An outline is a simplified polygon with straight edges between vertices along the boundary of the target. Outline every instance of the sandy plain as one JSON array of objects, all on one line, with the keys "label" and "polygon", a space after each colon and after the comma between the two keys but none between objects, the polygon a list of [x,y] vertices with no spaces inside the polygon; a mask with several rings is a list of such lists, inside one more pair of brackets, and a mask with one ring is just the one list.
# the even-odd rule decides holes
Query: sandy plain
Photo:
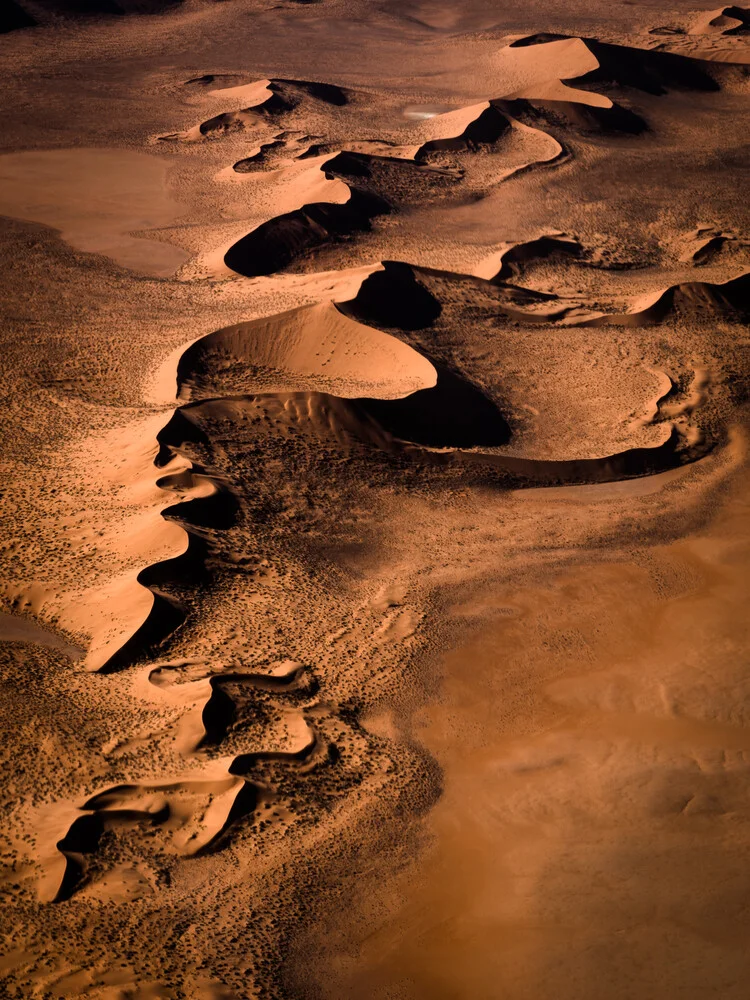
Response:
[{"label": "sandy plain", "polygon": [[16,998],[430,998],[506,1000],[745,998],[749,968],[748,875],[748,414],[750,12],[735,6],[707,12],[684,4],[337,3],[266,3],[259,0],[19,0],[0,15],[3,85],[0,186],[3,325],[0,661],[2,665],[1,995]]}]

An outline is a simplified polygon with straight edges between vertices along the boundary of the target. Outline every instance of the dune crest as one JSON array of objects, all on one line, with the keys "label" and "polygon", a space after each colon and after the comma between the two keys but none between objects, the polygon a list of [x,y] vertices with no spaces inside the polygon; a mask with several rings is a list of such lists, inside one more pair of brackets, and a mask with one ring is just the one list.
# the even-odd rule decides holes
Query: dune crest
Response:
[{"label": "dune crest", "polygon": [[696,17],[693,23],[688,30],[690,34],[709,34],[714,33],[727,36],[743,35],[750,32],[750,9],[733,5],[702,13]]},{"label": "dune crest", "polygon": [[329,301],[287,313],[221,330],[200,340],[181,356],[177,370],[179,397],[186,400],[250,392],[262,387],[266,391],[291,391],[305,387],[329,387],[340,396],[374,395],[383,398],[396,398],[435,384],[437,374],[429,361],[397,339],[349,319]]},{"label": "dune crest", "polygon": [[747,9],[655,11],[623,0],[500,8],[483,0],[317,0],[9,0],[0,15],[4,85],[0,250],[4,308],[0,533],[0,749],[5,755],[0,881],[5,917],[0,994],[68,1000],[456,998],[588,1000],[646,997],[746,1000],[749,699],[746,695],[750,338],[750,219],[746,205],[749,70]]},{"label": "dune crest", "polygon": [[596,326],[606,324],[629,326],[641,326],[661,323],[677,315],[708,319],[719,317],[739,323],[745,322],[750,312],[750,271],[718,285],[708,282],[685,282],[668,288],[635,303],[632,310],[626,313],[605,315],[588,320],[588,325]]}]

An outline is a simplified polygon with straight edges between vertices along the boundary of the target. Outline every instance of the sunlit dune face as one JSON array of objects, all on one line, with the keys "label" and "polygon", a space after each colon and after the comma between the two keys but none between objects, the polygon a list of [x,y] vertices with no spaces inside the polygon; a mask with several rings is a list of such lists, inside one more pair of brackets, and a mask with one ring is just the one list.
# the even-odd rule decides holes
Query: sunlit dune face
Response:
[{"label": "sunlit dune face", "polygon": [[748,980],[747,663],[750,215],[746,202],[750,15],[744,7],[658,12],[621,0],[605,4],[412,1],[14,0],[0,10],[5,92],[0,163],[0,281],[3,403],[0,407],[0,746],[5,753],[0,858],[3,997],[235,1000],[464,1000],[745,1000]]}]

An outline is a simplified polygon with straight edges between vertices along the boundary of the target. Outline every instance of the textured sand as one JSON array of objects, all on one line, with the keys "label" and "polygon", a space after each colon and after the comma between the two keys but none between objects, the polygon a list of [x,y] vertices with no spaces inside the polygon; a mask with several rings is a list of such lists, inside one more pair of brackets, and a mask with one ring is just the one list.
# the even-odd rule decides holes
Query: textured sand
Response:
[{"label": "textured sand", "polygon": [[0,549],[0,722],[3,756],[0,996],[145,1000],[152,998],[482,998],[508,1000],[746,997],[748,974],[747,648],[750,251],[747,132],[750,91],[749,11],[613,4],[384,3],[109,0],[17,0],[0,17],[0,51],[7,97],[0,110],[0,245],[3,316]]}]

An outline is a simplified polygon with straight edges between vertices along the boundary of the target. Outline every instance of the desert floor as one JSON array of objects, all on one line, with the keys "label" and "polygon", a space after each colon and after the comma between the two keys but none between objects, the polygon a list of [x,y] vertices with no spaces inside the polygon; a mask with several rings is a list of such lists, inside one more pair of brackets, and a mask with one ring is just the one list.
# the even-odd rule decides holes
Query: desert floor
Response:
[{"label": "desert floor", "polygon": [[492,4],[438,0],[15,0],[0,11],[0,297],[3,315],[0,393],[0,748],[4,777],[0,803],[0,997],[109,1000],[746,1000],[750,975],[750,327],[750,9],[650,2]]}]

